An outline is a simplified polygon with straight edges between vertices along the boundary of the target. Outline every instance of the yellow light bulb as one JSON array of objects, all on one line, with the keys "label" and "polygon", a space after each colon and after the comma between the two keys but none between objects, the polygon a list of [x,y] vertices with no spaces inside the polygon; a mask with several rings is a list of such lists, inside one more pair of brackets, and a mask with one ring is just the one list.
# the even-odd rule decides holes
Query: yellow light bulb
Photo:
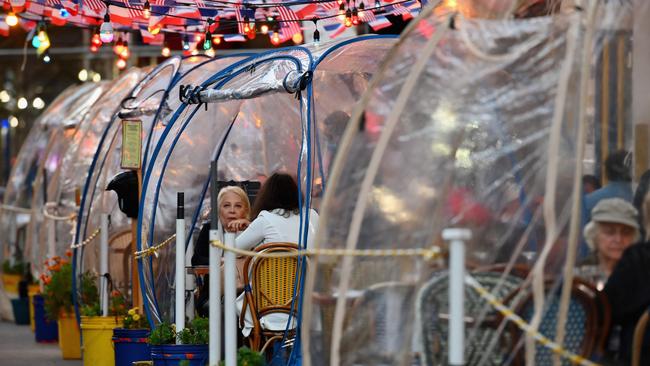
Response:
[{"label": "yellow light bulb", "polygon": [[12,11],[11,13],[10,11],[5,20],[8,25],[12,27],[17,25],[18,23],[18,19],[14,12]]}]

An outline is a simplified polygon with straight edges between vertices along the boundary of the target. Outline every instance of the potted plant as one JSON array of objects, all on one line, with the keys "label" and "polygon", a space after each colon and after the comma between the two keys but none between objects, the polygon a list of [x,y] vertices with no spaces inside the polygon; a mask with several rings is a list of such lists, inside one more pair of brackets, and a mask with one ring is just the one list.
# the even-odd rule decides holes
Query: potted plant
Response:
[{"label": "potted plant", "polygon": [[[260,353],[253,350],[245,346],[238,349],[237,358],[237,366],[265,366],[266,362],[264,356]],[[221,361],[219,365],[224,366],[226,362]]]},{"label": "potted plant", "polygon": [[208,347],[209,335],[209,322],[208,318],[197,317],[190,322],[184,330],[176,332],[175,325],[164,322],[158,325],[151,333],[149,340],[151,347],[151,356],[154,366],[171,366],[181,365],[196,366],[203,365],[207,362],[209,353]]},{"label": "potted plant", "polygon": [[99,292],[97,287],[98,277],[95,273],[86,272],[80,275],[79,284],[79,300],[81,316],[81,329],[83,344],[83,359],[85,365],[102,366],[113,366],[115,362],[112,338],[114,329],[122,326],[122,317],[126,311],[124,299],[117,293],[112,295],[109,302],[108,316],[102,316],[102,311],[99,300]]},{"label": "potted plant", "polygon": [[[131,366],[134,362],[141,361],[147,361],[151,359],[151,353],[148,339],[150,331],[149,324],[144,315],[140,314],[139,309],[136,307],[128,310],[122,319],[123,327],[113,329],[113,337],[115,366]],[[123,296],[117,291],[113,291],[112,296],[112,306],[117,310],[124,308],[125,301]]]},{"label": "potted plant", "polygon": [[20,260],[17,260],[13,263],[8,259],[3,262],[2,269],[2,279],[5,290],[8,294],[14,295],[18,295],[18,284],[22,276],[25,272],[25,263]]},{"label": "potted plant", "polygon": [[[45,261],[45,270],[41,277],[43,284],[43,294],[45,311],[48,318],[57,321],[58,328],[59,344],[64,359],[79,359],[81,358],[79,329],[73,312],[72,293],[72,267],[68,258],[63,258],[55,256]],[[68,251],[67,256],[72,255]]]}]

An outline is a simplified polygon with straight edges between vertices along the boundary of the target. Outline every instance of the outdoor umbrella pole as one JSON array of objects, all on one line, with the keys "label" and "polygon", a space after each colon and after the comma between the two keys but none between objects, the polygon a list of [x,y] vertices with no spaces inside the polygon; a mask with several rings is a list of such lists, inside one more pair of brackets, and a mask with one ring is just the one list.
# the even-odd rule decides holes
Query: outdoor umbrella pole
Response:
[{"label": "outdoor umbrella pole", "polygon": [[465,241],[471,239],[471,232],[466,229],[449,228],[442,231],[443,239],[450,242],[449,250],[450,254],[449,263],[449,323],[448,364],[451,366],[460,366],[465,364],[464,355],[465,342],[464,305],[464,288],[465,266]]}]

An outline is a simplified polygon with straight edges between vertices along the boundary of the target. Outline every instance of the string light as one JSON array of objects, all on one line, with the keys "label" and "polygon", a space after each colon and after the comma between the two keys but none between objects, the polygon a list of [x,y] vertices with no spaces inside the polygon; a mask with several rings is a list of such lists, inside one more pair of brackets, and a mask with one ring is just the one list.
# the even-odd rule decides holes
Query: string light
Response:
[{"label": "string light", "polygon": [[103,22],[100,27],[100,38],[103,43],[108,43],[112,42],[114,37],[113,30],[111,23],[109,11],[107,6],[107,9],[103,19]]},{"label": "string light", "polygon": [[6,23],[11,27],[16,26],[18,23],[18,19],[12,8],[11,9],[5,19]]},{"label": "string light", "polygon": [[182,44],[182,49],[186,51],[190,49],[188,34],[184,34]]},{"label": "string light", "polygon": [[122,50],[120,53],[120,57],[124,59],[128,59],[130,56],[130,51],[128,47],[128,41],[126,40],[125,39]]},{"label": "string light", "polygon": [[169,57],[171,53],[171,52],[170,48],[166,45],[165,44],[161,51],[161,55],[164,57]]},{"label": "string light", "polygon": [[272,44],[277,46],[280,42],[279,32],[273,32],[272,36],[271,37],[271,42]]},{"label": "string light", "polygon": [[338,17],[339,21],[344,22],[346,17],[346,13],[345,6],[341,1],[340,7],[339,5]]},{"label": "string light", "polygon": [[97,28],[95,28],[95,30],[91,40],[90,50],[94,53],[98,51],[102,44],[102,42],[100,38],[99,32]]},{"label": "string light", "polygon": [[49,50],[45,50],[44,54],[43,55],[43,60],[45,63],[49,63],[51,62],[51,58],[49,54]]},{"label": "string light", "polygon": [[33,35],[31,42],[32,46],[35,48],[39,48],[41,44],[41,39],[40,41],[39,35],[41,26],[40,22],[37,27],[37,34]]},{"label": "string light", "polygon": [[203,45],[203,49],[207,51],[207,50],[212,49],[212,35],[210,31],[210,27],[211,27],[213,23],[212,19],[208,19],[208,26],[206,27],[204,41]]},{"label": "string light", "polygon": [[212,58],[215,57],[216,53],[214,49],[211,48],[205,51],[205,55]]},{"label": "string light", "polygon": [[352,13],[350,9],[348,8],[345,13],[345,17],[344,24],[348,28],[352,26]]},{"label": "string light", "polygon": [[362,1],[359,6],[358,16],[361,17],[363,17],[364,16],[365,6],[364,2]]},{"label": "string light", "polygon": [[59,11],[59,15],[64,18],[68,18],[70,15],[70,14],[65,8],[61,8]]},{"label": "string light", "polygon": [[315,44],[318,45],[319,45],[320,41],[320,33],[318,29],[318,23],[317,25],[318,19],[319,18],[314,18],[313,21],[315,28],[315,30],[313,34],[313,39]]},{"label": "string light", "polygon": [[296,44],[301,44],[303,40],[302,33],[294,33],[292,37],[291,35],[291,40]]},{"label": "string light", "polygon": [[114,53],[119,56],[123,51],[124,47],[124,43],[122,38],[121,35],[120,35],[115,43],[114,47],[113,48]]},{"label": "string light", "polygon": [[149,19],[151,15],[151,8],[150,4],[148,0],[145,0],[145,2],[143,6],[143,16],[145,19]]},{"label": "string light", "polygon": [[221,42],[221,37],[217,35],[214,35],[212,39],[212,43],[215,45],[219,45]]},{"label": "string light", "polygon": [[117,62],[116,60],[116,65],[118,69],[123,70],[126,66],[126,60],[122,59],[123,58],[118,58]]},{"label": "string light", "polygon": [[353,25],[358,25],[359,23],[358,9],[355,7],[354,7],[351,13],[351,20]]},{"label": "string light", "polygon": [[250,31],[250,21],[248,17],[246,16],[245,16],[243,21],[244,23],[244,29],[243,27],[244,33],[249,33]]},{"label": "string light", "polygon": [[269,27],[266,23],[264,24],[262,24],[260,28],[262,34],[266,35],[267,33],[268,35]]}]

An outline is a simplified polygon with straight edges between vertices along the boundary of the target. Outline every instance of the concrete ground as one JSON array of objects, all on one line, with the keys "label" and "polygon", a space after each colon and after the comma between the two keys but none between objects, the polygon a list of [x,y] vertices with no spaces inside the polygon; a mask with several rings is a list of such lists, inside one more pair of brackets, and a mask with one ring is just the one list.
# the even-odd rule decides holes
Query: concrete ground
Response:
[{"label": "concrete ground", "polygon": [[63,360],[61,356],[61,352],[57,344],[44,344],[35,342],[34,335],[28,326],[23,325],[19,326],[9,322],[4,321],[0,321],[0,365],[5,366],[31,365],[48,366],[82,366],[82,360]]}]

